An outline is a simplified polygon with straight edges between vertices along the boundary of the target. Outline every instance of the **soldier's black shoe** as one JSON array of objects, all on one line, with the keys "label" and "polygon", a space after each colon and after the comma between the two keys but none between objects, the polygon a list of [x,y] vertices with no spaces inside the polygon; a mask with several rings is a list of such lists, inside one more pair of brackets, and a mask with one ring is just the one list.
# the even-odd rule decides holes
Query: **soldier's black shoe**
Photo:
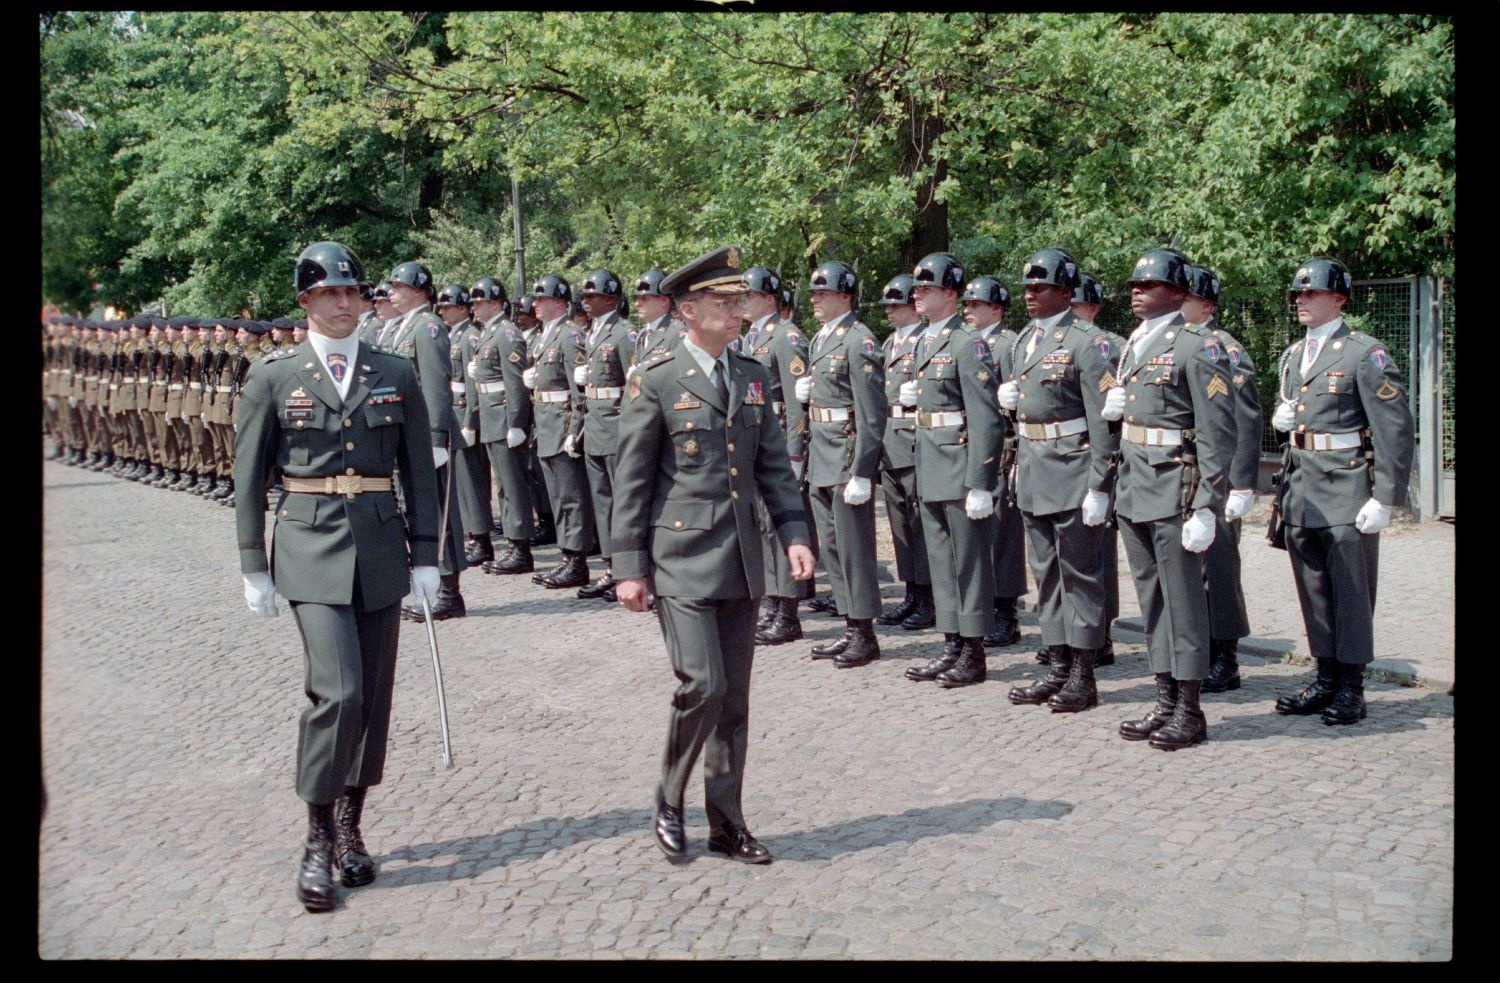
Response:
[{"label": "soldier's black shoe", "polygon": [[1167,723],[1174,712],[1178,696],[1178,683],[1169,673],[1155,673],[1155,682],[1157,693],[1157,703],[1144,717],[1134,720],[1123,721],[1118,728],[1120,736],[1128,740],[1144,740]]},{"label": "soldier's black shoe", "polygon": [[304,854],[300,865],[295,894],[308,912],[321,912],[331,910],[337,902],[337,890],[333,881],[332,870],[334,859],[334,804],[322,805],[309,804],[309,829],[304,845]]},{"label": "soldier's black shoe", "polygon": [[213,475],[205,473],[199,477],[197,484],[190,490],[199,497],[204,495],[215,487],[215,479]]},{"label": "soldier's black shoe", "polygon": [[961,649],[959,659],[952,667],[938,675],[935,681],[944,688],[956,688],[985,682],[987,675],[986,657],[981,638],[961,638]]},{"label": "soldier's black shoe", "polygon": [[1188,747],[1196,743],[1206,740],[1206,719],[1199,706],[1200,680],[1177,680],[1178,696],[1172,717],[1160,728],[1150,735],[1149,742],[1152,747],[1170,751]]},{"label": "soldier's black shoe", "polygon": [[1098,705],[1098,699],[1094,671],[1097,650],[1076,648],[1068,646],[1072,661],[1067,681],[1061,689],[1047,700],[1047,705],[1055,712],[1079,712]]},{"label": "soldier's black shoe", "polygon": [[532,572],[534,568],[534,561],[528,540],[510,540],[510,550],[497,560],[483,564],[484,572],[497,575],[511,575]]},{"label": "soldier's black shoe", "polygon": [[556,573],[544,579],[542,585],[549,589],[561,589],[582,586],[588,582],[588,569],[587,562],[580,553],[568,553],[562,566]]},{"label": "soldier's black shoe", "polygon": [[1045,703],[1062,690],[1069,681],[1071,676],[1074,653],[1070,646],[1063,645],[1049,646],[1051,653],[1048,671],[1041,680],[1026,687],[1013,687],[1008,694],[1009,701],[1018,705],[1039,705]]},{"label": "soldier's black shoe", "polygon": [[901,625],[905,630],[925,630],[933,628],[936,623],[934,601],[931,586],[919,586],[917,603],[910,614],[902,620]]},{"label": "soldier's black shoe", "polygon": [[231,508],[235,507],[235,493],[232,488],[228,496],[221,500],[221,504],[226,507]]},{"label": "soldier's black shoe", "polygon": [[356,887],[369,884],[376,878],[377,868],[363,841],[360,826],[363,806],[367,788],[347,786],[338,804],[336,823],[335,856],[340,871],[342,884],[346,887]]},{"label": "soldier's black shoe", "polygon": [[687,855],[687,847],[681,807],[674,807],[664,802],[658,789],[653,821],[653,834],[659,848],[669,859],[679,859]]},{"label": "soldier's black shoe", "polygon": [[777,645],[801,639],[803,634],[795,598],[785,597],[778,597],[776,612],[770,624],[764,630],[756,632],[755,639],[758,644]]},{"label": "soldier's black shoe", "polygon": [[1095,663],[1096,667],[1110,666],[1115,664],[1115,657],[1112,642],[1106,634],[1105,646],[1100,649]]},{"label": "soldier's black shoe", "polygon": [[746,828],[735,826],[729,826],[722,829],[711,830],[706,846],[710,852],[721,854],[741,863],[754,864],[771,863],[773,855],[752,836]]},{"label": "soldier's black shoe", "polygon": [[905,678],[915,681],[930,681],[949,669],[958,661],[962,647],[960,637],[955,633],[946,633],[943,647],[939,655],[920,667],[916,666],[908,667],[905,671]]},{"label": "soldier's black shoe", "polygon": [[993,647],[1004,647],[1015,643],[1020,637],[1019,623],[1016,616],[1016,598],[1002,598],[996,600],[994,609],[995,625],[992,631],[983,638],[984,644]]},{"label": "soldier's black shoe", "polygon": [[1201,691],[1215,693],[1238,689],[1242,685],[1237,663],[1237,639],[1226,640],[1210,639],[1211,662],[1208,676],[1203,682]]},{"label": "soldier's black shoe", "polygon": [[221,476],[217,481],[215,488],[207,494],[208,498],[216,500],[222,500],[231,493],[232,488],[229,478]]},{"label": "soldier's black shoe", "polygon": [[538,585],[544,585],[547,579],[556,575],[567,565],[567,557],[565,553],[556,565],[549,570],[537,573],[531,578],[531,582]]},{"label": "soldier's black shoe", "polygon": [[158,479],[154,486],[161,488],[169,489],[181,480],[181,475],[175,470],[165,470],[162,478]]},{"label": "soldier's black shoe", "polygon": [[616,582],[611,573],[606,571],[602,576],[582,587],[577,592],[577,596],[581,599],[592,599],[601,598],[613,588]]},{"label": "soldier's black shoe", "polygon": [[1314,681],[1295,697],[1279,697],[1274,707],[1279,713],[1293,715],[1310,715],[1327,709],[1332,703],[1336,688],[1336,659],[1317,659],[1317,675]]},{"label": "soldier's black shoe", "polygon": [[465,552],[465,559],[468,565],[477,566],[494,559],[493,545],[487,536],[470,536]]},{"label": "soldier's black shoe", "polygon": [[894,626],[899,624],[914,611],[917,603],[918,589],[914,583],[908,582],[906,586],[906,592],[903,601],[890,610],[884,612],[875,619],[877,624],[884,626]]},{"label": "soldier's black shoe", "polygon": [[399,617],[402,620],[406,620],[421,624],[423,620],[423,615],[418,604],[414,602],[402,606]]},{"label": "soldier's black shoe", "polygon": [[153,485],[163,477],[164,471],[163,467],[158,464],[152,466],[152,469],[144,479],[144,484]]},{"label": "soldier's black shoe", "polygon": [[529,541],[531,548],[555,544],[557,542],[555,526],[551,521],[540,521],[537,525],[535,530]]},{"label": "soldier's black shoe", "polygon": [[183,471],[179,480],[172,486],[171,490],[178,491],[186,491],[191,489],[196,483],[198,479],[198,475],[194,472],[188,471]]},{"label": "soldier's black shoe", "polygon": [[1035,652],[1035,661],[1040,665],[1047,666],[1051,663],[1049,647],[1045,647]]},{"label": "soldier's black shoe", "polygon": [[763,600],[761,613],[756,623],[757,641],[760,633],[770,626],[780,613],[780,598],[773,595],[766,595]]},{"label": "soldier's black shoe", "polygon": [[812,610],[832,613],[836,611],[836,604],[831,594],[812,598],[806,602],[808,607]]},{"label": "soldier's black shoe", "polygon": [[849,621],[854,633],[845,649],[834,657],[835,668],[850,668],[862,666],[879,659],[880,655],[878,642],[871,619],[857,619]]},{"label": "soldier's black shoe", "polygon": [[831,641],[815,645],[811,648],[810,653],[813,660],[831,659],[845,651],[852,641],[855,630],[852,619],[846,619],[846,628],[844,634],[840,637]]},{"label": "soldier's black shoe", "polygon": [[1330,705],[1322,711],[1321,718],[1325,725],[1349,725],[1365,718],[1367,714],[1366,704],[1363,695],[1363,680],[1364,668],[1363,664],[1339,663],[1337,689]]},{"label": "soldier's black shoe", "polygon": [[499,539],[506,539],[505,534],[501,520],[497,518],[493,521],[492,526],[489,532],[489,536],[492,540]]},{"label": "soldier's black shoe", "polygon": [[[435,603],[430,606],[433,621],[439,621],[462,617],[466,616],[466,606],[463,597],[455,582],[454,586],[440,585]],[[420,622],[425,619],[419,608],[416,616],[413,620]],[[457,574],[453,574],[452,577],[457,580]]]}]

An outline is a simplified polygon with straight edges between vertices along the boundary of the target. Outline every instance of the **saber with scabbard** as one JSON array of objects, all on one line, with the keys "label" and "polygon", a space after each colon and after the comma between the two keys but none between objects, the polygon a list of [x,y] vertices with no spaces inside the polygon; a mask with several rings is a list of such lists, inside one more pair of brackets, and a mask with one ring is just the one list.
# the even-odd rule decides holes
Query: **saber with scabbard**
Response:
[{"label": "saber with scabbard", "polygon": [[450,736],[443,681],[435,630],[429,603],[424,594],[419,596],[423,612],[425,625],[430,648],[440,716],[441,733],[443,745],[443,762],[445,768],[453,768]]}]

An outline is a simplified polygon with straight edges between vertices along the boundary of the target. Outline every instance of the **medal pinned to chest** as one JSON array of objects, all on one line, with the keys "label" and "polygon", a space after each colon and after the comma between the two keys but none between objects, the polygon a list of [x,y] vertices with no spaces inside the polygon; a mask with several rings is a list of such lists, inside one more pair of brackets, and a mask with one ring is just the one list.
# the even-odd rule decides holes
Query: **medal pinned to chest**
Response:
[{"label": "medal pinned to chest", "polygon": [[1327,392],[1330,394],[1336,394],[1339,390],[1339,386],[1342,380],[1345,376],[1345,372],[1341,371],[1328,371],[1325,373],[1327,381]]},{"label": "medal pinned to chest", "polygon": [[379,405],[398,404],[403,402],[403,395],[393,387],[383,387],[372,390],[367,401],[369,405]]},{"label": "medal pinned to chest", "polygon": [[299,388],[293,391],[284,402],[284,416],[289,421],[295,421],[300,427],[303,421],[312,419],[314,415],[314,401],[306,396],[305,392]]}]

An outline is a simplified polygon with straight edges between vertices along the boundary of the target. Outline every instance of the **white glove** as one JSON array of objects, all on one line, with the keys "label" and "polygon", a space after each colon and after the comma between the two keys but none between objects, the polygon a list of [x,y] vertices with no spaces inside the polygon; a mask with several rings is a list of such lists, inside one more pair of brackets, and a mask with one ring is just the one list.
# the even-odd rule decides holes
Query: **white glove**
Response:
[{"label": "white glove", "polygon": [[978,521],[989,518],[993,513],[993,499],[991,493],[976,489],[972,489],[967,492],[965,503],[965,510],[968,517],[972,520]]},{"label": "white glove", "polygon": [[1362,507],[1355,519],[1356,530],[1364,534],[1375,534],[1380,532],[1389,525],[1391,514],[1391,508],[1379,502],[1373,496]]},{"label": "white glove", "polygon": [[790,462],[795,482],[801,482],[806,465],[804,460],[791,459]]},{"label": "white glove", "polygon": [[477,374],[477,360],[471,359],[466,365],[466,375],[471,378]]},{"label": "white glove", "polygon": [[415,595],[416,603],[419,607],[424,596],[430,606],[436,603],[440,581],[439,567],[434,566],[417,566],[412,569],[410,594]]},{"label": "white glove", "polygon": [[476,439],[476,432],[471,428],[461,428],[461,433],[467,447],[473,447]]},{"label": "white glove", "polygon": [[636,372],[637,366],[632,365],[627,368],[625,375],[625,380],[628,382]]},{"label": "white glove", "polygon": [[570,434],[565,437],[563,446],[564,452],[571,458],[577,459],[581,454],[575,449],[576,439],[575,435]]},{"label": "white glove", "polygon": [[529,389],[536,389],[536,370],[534,366],[523,370],[523,384]]},{"label": "white glove", "polygon": [[1107,394],[1102,413],[1104,419],[1114,421],[1121,420],[1125,414],[1126,394],[1123,388],[1117,387],[1110,390]]},{"label": "white glove", "polygon": [[802,376],[796,382],[794,387],[796,399],[800,404],[809,402],[813,379],[808,376]]},{"label": "white glove", "polygon": [[435,468],[441,468],[449,461],[449,453],[446,448],[437,447],[433,447],[433,456]]},{"label": "white glove", "polygon": [[1278,404],[1272,418],[1272,425],[1278,431],[1284,433],[1291,431],[1295,425],[1296,419],[1294,402],[1283,401]]},{"label": "white glove", "polygon": [[77,397],[69,395],[68,399],[68,403],[71,408],[77,408],[78,402]]},{"label": "white glove", "polygon": [[56,396],[49,396],[45,398],[49,409],[56,411],[58,407]]},{"label": "white glove", "polygon": [[845,503],[852,506],[862,505],[870,500],[872,491],[870,479],[856,476],[852,476],[847,483],[843,495]]},{"label": "white glove", "polygon": [[1225,509],[1225,519],[1231,521],[1242,518],[1252,509],[1254,500],[1254,490],[1232,490],[1228,493]]},{"label": "white glove", "polygon": [[510,428],[507,432],[506,439],[507,447],[514,448],[521,446],[526,441],[526,433],[522,430],[518,428]]},{"label": "white glove", "polygon": [[190,423],[190,414],[187,410],[182,413],[182,419],[184,423]]},{"label": "white glove", "polygon": [[1216,526],[1214,515],[1210,508],[1199,508],[1183,524],[1181,538],[1182,546],[1187,552],[1202,553],[1211,545],[1215,536]]},{"label": "white glove", "polygon": [[916,405],[917,401],[917,384],[913,381],[909,381],[902,384],[899,389],[899,401],[904,406],[911,407]]},{"label": "white glove", "polygon": [[279,613],[275,601],[275,591],[272,576],[266,572],[261,572],[243,576],[244,595],[248,608],[256,615],[262,617],[276,617]]},{"label": "white glove", "polygon": [[1082,520],[1085,526],[1093,527],[1102,525],[1105,521],[1108,504],[1108,496],[1105,492],[1089,489],[1082,504]]},{"label": "white glove", "polygon": [[997,393],[1001,408],[1008,411],[1013,411],[1017,409],[1019,401],[1019,391],[1018,382],[1010,381],[1001,384],[998,388]]},{"label": "white glove", "polygon": [[587,380],[587,375],[588,365],[575,366],[573,373],[573,379],[575,384],[581,386],[586,384]]}]

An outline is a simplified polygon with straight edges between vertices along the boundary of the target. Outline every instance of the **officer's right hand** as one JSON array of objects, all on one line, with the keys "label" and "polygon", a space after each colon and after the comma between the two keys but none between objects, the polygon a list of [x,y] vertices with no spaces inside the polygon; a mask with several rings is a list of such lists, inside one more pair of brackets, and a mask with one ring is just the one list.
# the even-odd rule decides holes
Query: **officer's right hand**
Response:
[{"label": "officer's right hand", "polygon": [[273,580],[268,572],[260,572],[243,576],[244,596],[248,607],[256,615],[262,617],[276,617],[279,613],[275,601],[275,592]]},{"label": "officer's right hand", "polygon": [[412,568],[411,577],[411,588],[410,593],[414,595],[418,604],[425,598],[429,605],[436,604],[440,580],[440,572],[437,566],[417,566]]},{"label": "officer's right hand", "polygon": [[976,489],[969,489],[965,501],[965,510],[968,517],[972,520],[977,521],[989,518],[993,513],[993,498],[992,493]]},{"label": "officer's right hand", "polygon": [[526,440],[526,435],[524,431],[518,428],[509,428],[507,432],[506,439],[507,447],[514,448],[521,446]]},{"label": "officer's right hand", "polygon": [[77,408],[78,402],[76,397],[70,395],[68,398],[68,403],[71,408]]},{"label": "officer's right hand", "polygon": [[1295,405],[1289,401],[1281,401],[1272,417],[1272,425],[1278,431],[1284,433],[1291,431],[1295,425],[1296,421]]},{"label": "officer's right hand", "polygon": [[467,447],[473,447],[476,439],[476,432],[471,428],[461,428],[461,434]]},{"label": "officer's right hand", "polygon": [[909,381],[902,384],[899,389],[899,400],[903,406],[911,407],[917,405],[917,386],[915,381]]},{"label": "officer's right hand", "polygon": [[1091,527],[1102,525],[1105,521],[1108,504],[1108,495],[1101,491],[1089,489],[1082,504],[1081,517],[1084,525]]},{"label": "officer's right hand", "polygon": [[1121,386],[1109,390],[1101,414],[1104,419],[1114,421],[1120,420],[1124,417],[1126,402],[1126,392]]},{"label": "officer's right hand", "polygon": [[794,385],[796,399],[801,403],[808,403],[810,399],[810,395],[813,381],[810,376],[801,376]]},{"label": "officer's right hand", "polygon": [[1201,553],[1208,549],[1216,535],[1216,525],[1213,511],[1208,508],[1199,508],[1182,524],[1181,543],[1184,550],[1193,553]]},{"label": "officer's right hand", "polygon": [[1019,391],[1018,382],[1010,381],[1001,384],[997,391],[999,403],[1002,409],[1013,411],[1017,409],[1019,401]]},{"label": "officer's right hand", "polygon": [[626,609],[637,613],[646,611],[648,607],[648,594],[645,578],[621,578],[616,581],[615,590],[617,599]]},{"label": "officer's right hand", "polygon": [[523,384],[529,389],[536,389],[536,371],[535,367],[529,367],[523,371]]}]

